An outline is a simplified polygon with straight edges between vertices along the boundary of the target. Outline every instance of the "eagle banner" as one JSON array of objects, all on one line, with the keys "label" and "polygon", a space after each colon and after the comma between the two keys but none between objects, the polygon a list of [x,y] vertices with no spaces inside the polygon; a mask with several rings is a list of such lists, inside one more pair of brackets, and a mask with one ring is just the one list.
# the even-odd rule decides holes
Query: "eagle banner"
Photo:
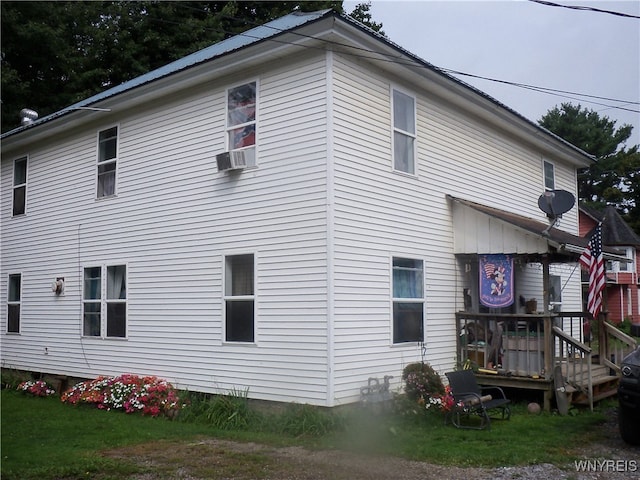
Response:
[{"label": "eagle banner", "polygon": [[514,301],[513,278],[513,257],[503,254],[480,255],[479,270],[480,301],[482,305],[491,308],[500,308],[512,305]]}]

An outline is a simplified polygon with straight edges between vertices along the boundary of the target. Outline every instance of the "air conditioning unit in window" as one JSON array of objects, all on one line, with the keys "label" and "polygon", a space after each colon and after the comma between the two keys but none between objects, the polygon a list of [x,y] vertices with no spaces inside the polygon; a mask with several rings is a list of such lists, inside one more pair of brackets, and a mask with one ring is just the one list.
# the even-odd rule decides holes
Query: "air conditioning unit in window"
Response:
[{"label": "air conditioning unit in window", "polygon": [[239,170],[245,168],[247,164],[246,163],[245,152],[241,150],[236,150],[234,151],[224,152],[217,155],[216,156],[218,171]]}]

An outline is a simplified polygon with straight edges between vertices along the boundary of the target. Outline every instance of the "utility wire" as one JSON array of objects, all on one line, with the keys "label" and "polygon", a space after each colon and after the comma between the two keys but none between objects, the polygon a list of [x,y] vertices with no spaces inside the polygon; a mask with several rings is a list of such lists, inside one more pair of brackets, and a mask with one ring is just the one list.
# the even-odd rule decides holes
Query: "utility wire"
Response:
[{"label": "utility wire", "polygon": [[591,11],[599,13],[604,13],[622,17],[640,19],[640,16],[619,12],[601,9],[587,6],[567,5],[558,4],[553,2],[542,0],[528,0],[531,2],[536,3],[547,6],[557,7],[576,10],[587,11]]},{"label": "utility wire", "polygon": [[[622,103],[626,105],[640,105],[640,102],[585,94],[503,80],[448,69],[429,64],[433,69],[449,75],[459,75],[508,85],[538,92],[593,104],[613,109],[622,110],[640,114],[640,110],[629,109],[622,106],[604,104],[591,100],[575,98],[575,96]],[[375,61],[381,61],[399,65],[424,67],[424,64],[417,61],[407,61],[398,56],[325,39],[320,39],[326,44],[363,52],[362,54],[342,52],[350,56]],[[244,24],[269,28],[279,33],[289,33],[301,37],[315,40],[319,40],[317,37],[274,27],[269,25],[223,14],[219,16],[229,19],[245,23]],[[238,35],[263,41],[265,37],[252,35],[246,32],[235,32],[216,28],[216,32],[231,35]],[[323,50],[322,47],[298,44],[290,41],[269,38],[268,41],[311,49]],[[149,17],[149,19],[160,23],[179,24],[179,22]],[[184,7],[194,9],[194,7]]]}]

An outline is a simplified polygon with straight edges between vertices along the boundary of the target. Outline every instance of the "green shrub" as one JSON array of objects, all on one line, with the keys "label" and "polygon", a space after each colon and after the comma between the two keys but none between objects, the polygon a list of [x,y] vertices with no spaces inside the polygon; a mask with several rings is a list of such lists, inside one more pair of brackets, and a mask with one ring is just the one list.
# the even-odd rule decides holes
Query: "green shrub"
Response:
[{"label": "green shrub", "polygon": [[188,422],[208,424],[218,429],[225,430],[245,430],[259,422],[259,415],[250,409],[248,397],[248,390],[241,391],[234,389],[227,394],[223,395],[191,394],[188,396],[190,403],[189,407],[184,409],[180,418],[184,421]]},{"label": "green shrub", "polygon": [[309,405],[291,404],[286,407],[284,412],[274,419],[273,428],[275,432],[290,435],[295,437],[306,436],[310,436],[319,437],[332,432],[341,430],[344,425],[344,420],[339,414]]},{"label": "green shrub", "polygon": [[405,383],[405,392],[410,399],[417,401],[426,401],[431,397],[435,395],[443,395],[445,391],[444,385],[440,376],[428,363],[416,362],[407,365],[403,370],[402,377]]}]

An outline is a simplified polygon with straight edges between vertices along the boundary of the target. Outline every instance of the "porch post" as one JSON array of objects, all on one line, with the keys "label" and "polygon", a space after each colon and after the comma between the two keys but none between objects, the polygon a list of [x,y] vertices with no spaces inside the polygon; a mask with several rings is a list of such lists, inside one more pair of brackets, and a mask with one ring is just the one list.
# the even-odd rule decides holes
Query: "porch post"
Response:
[{"label": "porch post", "polygon": [[[543,309],[544,315],[543,320],[544,342],[544,370],[545,368],[544,378],[548,380],[552,377],[553,367],[554,345],[552,331],[552,323],[549,311],[549,287],[550,283],[549,260],[549,255],[542,255],[543,279]],[[549,388],[544,391],[543,404],[544,411],[550,411],[552,401],[554,394],[553,388]]]}]

